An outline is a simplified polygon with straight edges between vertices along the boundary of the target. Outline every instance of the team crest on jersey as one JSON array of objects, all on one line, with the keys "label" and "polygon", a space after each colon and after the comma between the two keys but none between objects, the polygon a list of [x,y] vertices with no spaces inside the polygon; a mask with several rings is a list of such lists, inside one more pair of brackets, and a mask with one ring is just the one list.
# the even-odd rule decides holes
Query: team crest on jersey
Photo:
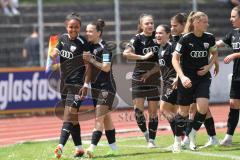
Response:
[{"label": "team crest on jersey", "polygon": [[70,51],[73,52],[75,51],[77,47],[75,46],[70,46]]},{"label": "team crest on jersey", "polygon": [[209,48],[209,43],[203,43],[205,49]]},{"label": "team crest on jersey", "polygon": [[108,94],[108,91],[103,90],[102,93],[103,98],[107,98]]},{"label": "team crest on jersey", "polygon": [[97,55],[97,49],[94,49],[93,52],[94,55]]}]

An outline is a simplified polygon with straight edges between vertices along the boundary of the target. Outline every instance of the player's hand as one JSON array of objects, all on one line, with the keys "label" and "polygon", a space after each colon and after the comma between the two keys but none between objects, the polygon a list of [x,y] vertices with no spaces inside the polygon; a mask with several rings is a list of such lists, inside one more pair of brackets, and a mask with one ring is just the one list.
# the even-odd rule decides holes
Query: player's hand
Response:
[{"label": "player's hand", "polygon": [[151,74],[150,75],[150,71],[148,71],[141,76],[141,80],[144,84],[148,78],[149,78]]},{"label": "player's hand", "polygon": [[181,77],[181,81],[183,86],[186,88],[191,88],[192,86],[192,85],[191,81],[188,77],[185,76]]},{"label": "player's hand", "polygon": [[228,64],[235,58],[233,54],[229,55],[228,56],[224,58],[224,63],[227,64]]},{"label": "player's hand", "polygon": [[85,52],[84,50],[83,54],[83,58],[84,60],[89,62],[91,60],[92,56],[90,53],[91,52]]},{"label": "player's hand", "polygon": [[143,60],[144,60],[148,59],[154,55],[153,52],[149,52],[140,58]]},{"label": "player's hand", "polygon": [[219,65],[220,64],[216,63],[214,65],[214,76],[218,76],[217,75],[219,72]]},{"label": "player's hand", "polygon": [[85,99],[87,95],[88,89],[87,87],[83,86],[79,91],[79,97],[80,95],[79,99],[81,100],[84,100]]},{"label": "player's hand", "polygon": [[199,71],[197,71],[197,75],[202,76],[203,76],[208,72],[210,68],[209,69],[209,65],[204,65],[206,66],[201,67]]}]

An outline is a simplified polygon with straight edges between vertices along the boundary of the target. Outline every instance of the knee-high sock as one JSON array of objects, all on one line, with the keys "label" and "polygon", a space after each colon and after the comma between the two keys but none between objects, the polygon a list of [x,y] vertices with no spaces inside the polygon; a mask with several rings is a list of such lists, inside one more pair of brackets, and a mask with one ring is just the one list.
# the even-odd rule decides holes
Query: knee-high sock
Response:
[{"label": "knee-high sock", "polygon": [[207,132],[210,137],[217,135],[216,134],[214,121],[213,117],[211,117],[207,119],[206,118],[204,124]]},{"label": "knee-high sock", "polygon": [[93,130],[92,137],[91,144],[95,145],[96,147],[101,138],[102,134],[102,132],[100,131],[95,130],[94,132]]},{"label": "knee-high sock", "polygon": [[175,136],[175,120],[173,119],[169,121],[170,126],[174,136]]},{"label": "knee-high sock", "polygon": [[148,123],[149,127],[148,125],[149,131],[149,139],[150,139],[154,140],[156,136],[158,125],[158,117],[154,117],[156,118],[149,118],[149,125]]},{"label": "knee-high sock", "polygon": [[69,137],[71,131],[73,127],[73,124],[70,122],[64,122],[62,128],[60,137],[59,144],[62,144],[64,146],[66,143]]},{"label": "knee-high sock", "polygon": [[75,145],[76,146],[82,145],[81,136],[81,131],[79,123],[76,125],[74,125],[70,133],[71,133],[72,138]]},{"label": "knee-high sock", "polygon": [[206,115],[207,114],[202,114],[198,112],[196,112],[193,123],[193,126],[192,126],[194,130],[198,131],[203,123],[204,123]]},{"label": "knee-high sock", "polygon": [[115,129],[111,130],[105,130],[105,133],[109,144],[115,143],[116,142],[115,133]]},{"label": "knee-high sock", "polygon": [[178,114],[175,116],[175,133],[177,137],[181,136],[185,127],[186,123],[187,117],[183,117],[182,115]]},{"label": "knee-high sock", "polygon": [[228,117],[227,125],[228,129],[227,130],[227,134],[232,135],[234,134],[234,132],[239,120],[239,109],[234,109],[230,108],[230,111]]},{"label": "knee-high sock", "polygon": [[138,125],[141,131],[144,132],[147,130],[146,125],[146,121],[143,111],[139,110],[141,109],[135,108],[134,112],[135,110],[135,118]]}]

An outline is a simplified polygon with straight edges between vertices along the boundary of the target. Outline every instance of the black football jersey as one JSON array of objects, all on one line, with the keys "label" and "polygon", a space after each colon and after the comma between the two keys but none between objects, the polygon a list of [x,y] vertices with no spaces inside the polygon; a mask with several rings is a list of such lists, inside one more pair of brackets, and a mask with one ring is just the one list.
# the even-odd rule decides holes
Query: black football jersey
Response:
[{"label": "black football jersey", "polygon": [[[186,76],[193,78],[200,77],[197,75],[197,71],[199,71],[201,67],[202,67],[209,64],[209,52],[212,47],[215,47],[215,37],[210,33],[206,32],[205,31],[201,37],[196,37],[193,33],[189,33],[180,38],[180,39],[176,46],[175,50],[181,55],[180,62],[183,72]],[[203,77],[211,77],[210,72],[209,72]]]},{"label": "black football jersey", "polygon": [[[107,50],[105,46],[105,41],[101,40],[100,42],[96,44],[90,43],[89,45],[91,54],[93,54],[93,55],[98,62],[103,63],[111,63],[112,59],[112,53]],[[96,67],[97,66],[91,65],[93,66],[92,73],[92,79],[93,83],[110,83],[111,81],[112,75],[112,71],[108,72],[105,72]]]},{"label": "black football jersey", "polygon": [[137,55],[144,55],[152,51],[154,54],[154,56],[146,60],[138,60],[136,61],[136,65],[134,70],[133,77],[137,78],[137,80],[140,76],[142,74],[149,70],[151,70],[158,62],[158,55],[159,45],[157,44],[155,38],[154,40],[155,33],[153,33],[152,36],[146,36],[142,34],[138,34],[136,35],[132,38],[127,46],[127,47],[131,47]]},{"label": "black football jersey", "polygon": [[60,57],[60,59],[61,79],[67,84],[80,84],[84,82],[85,67],[84,62],[82,57],[83,53],[83,51],[89,51],[88,43],[87,42],[85,38],[79,35],[76,39],[72,40],[70,39],[68,34],[64,34],[60,36],[59,41],[56,47],[59,53]]},{"label": "black football jersey", "polygon": [[[234,53],[240,52],[240,29],[235,29],[233,30],[227,34],[223,40],[223,42],[231,47]],[[237,59],[234,59],[233,72],[232,80],[236,80],[240,81],[240,58],[235,58]]]},{"label": "black football jersey", "polygon": [[167,42],[166,45],[159,49],[158,55],[159,59],[159,63],[162,76],[163,80],[166,80],[176,78],[176,73],[173,67],[172,62],[172,55],[174,51],[174,49],[171,42]]}]

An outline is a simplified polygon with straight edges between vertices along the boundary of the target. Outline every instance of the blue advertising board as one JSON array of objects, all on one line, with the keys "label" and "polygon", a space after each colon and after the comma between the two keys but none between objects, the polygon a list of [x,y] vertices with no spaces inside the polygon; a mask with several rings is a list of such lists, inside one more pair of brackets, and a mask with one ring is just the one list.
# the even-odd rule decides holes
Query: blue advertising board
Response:
[{"label": "blue advertising board", "polygon": [[[0,113],[9,113],[5,111],[15,111],[17,112],[22,110],[26,110],[31,111],[31,109],[46,109],[53,108],[60,99],[60,93],[55,89],[60,82],[58,78],[48,79],[48,75],[45,72],[44,68],[38,67],[33,68],[27,68],[1,69],[0,72]],[[87,100],[83,105],[91,105],[91,101]],[[53,88],[49,83],[57,85]]]}]

